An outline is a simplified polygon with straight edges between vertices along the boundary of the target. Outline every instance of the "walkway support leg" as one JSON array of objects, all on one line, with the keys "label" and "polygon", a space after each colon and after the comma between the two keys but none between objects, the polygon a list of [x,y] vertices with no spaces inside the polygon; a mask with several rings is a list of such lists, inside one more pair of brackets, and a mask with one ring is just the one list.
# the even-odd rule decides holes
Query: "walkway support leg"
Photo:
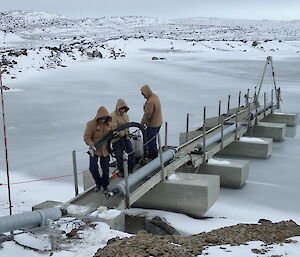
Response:
[{"label": "walkway support leg", "polygon": [[123,155],[123,166],[124,172],[125,188],[126,191],[125,196],[125,200],[126,208],[130,208],[130,195],[128,179],[128,155],[124,150]]}]

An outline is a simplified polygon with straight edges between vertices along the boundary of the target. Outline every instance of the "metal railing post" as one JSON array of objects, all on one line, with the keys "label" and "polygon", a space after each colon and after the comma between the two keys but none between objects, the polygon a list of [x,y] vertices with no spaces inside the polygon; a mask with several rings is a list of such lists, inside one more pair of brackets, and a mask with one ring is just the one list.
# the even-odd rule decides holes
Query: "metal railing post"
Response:
[{"label": "metal railing post", "polygon": [[189,113],[187,113],[186,120],[186,142],[188,142],[188,138],[189,126]]},{"label": "metal railing post", "polygon": [[255,125],[257,125],[258,111],[257,107],[258,109],[258,107],[255,103]]},{"label": "metal railing post", "polygon": [[165,122],[165,148],[167,148],[167,144],[168,134],[168,124],[169,123]]},{"label": "metal railing post", "polygon": [[274,93],[272,88],[271,93],[271,113],[273,113],[273,103],[274,105],[273,100],[273,95]]},{"label": "metal railing post", "polygon": [[266,115],[266,92],[264,92],[264,118]]},{"label": "metal railing post", "polygon": [[247,114],[248,118],[247,116],[248,124],[248,133],[250,133],[250,132],[251,123],[250,125],[251,120],[251,116],[250,118],[251,112],[251,106],[249,100],[249,89],[248,89],[246,98],[247,100],[248,116]]},{"label": "metal railing post", "polygon": [[223,144],[224,130],[224,118],[225,117],[221,116],[221,151],[223,148]]},{"label": "metal railing post", "polygon": [[281,90],[279,86],[276,90],[276,109],[280,109],[280,105],[281,95]]},{"label": "metal railing post", "polygon": [[230,95],[228,95],[228,101],[227,110],[227,114],[229,114],[230,104]]},{"label": "metal railing post", "polygon": [[218,114],[219,118],[219,125],[221,122],[221,100],[219,100]]},{"label": "metal railing post", "polygon": [[160,135],[158,132],[157,136],[159,148],[159,154],[161,169],[161,179],[162,181],[165,180],[166,177],[164,163],[163,164],[162,152],[163,154],[162,148]]},{"label": "metal railing post", "polygon": [[74,151],[72,151],[73,168],[74,176],[74,182],[75,192],[75,196],[77,196],[79,192],[78,191],[78,181],[77,166],[76,153],[75,149]]},{"label": "metal railing post", "polygon": [[124,172],[125,188],[126,193],[125,196],[125,202],[126,208],[130,208],[130,195],[128,179],[128,155],[124,150],[123,155],[123,168]]},{"label": "metal railing post", "polygon": [[11,196],[10,177],[9,167],[8,150],[7,137],[6,128],[5,113],[4,100],[4,96],[3,91],[5,90],[9,90],[9,88],[3,86],[2,77],[2,73],[1,64],[0,66],[0,85],[1,97],[2,115],[3,126],[4,144],[5,152],[6,168],[7,182],[8,192],[9,208],[9,212],[11,216],[12,214],[12,203]]},{"label": "metal railing post", "polygon": [[236,126],[235,133],[235,140],[239,139],[238,138],[238,109],[236,109],[235,121],[236,125],[235,123]]},{"label": "metal railing post", "polygon": [[204,105],[203,116],[203,161],[205,164],[206,160],[206,121],[205,123],[206,117],[206,108]]},{"label": "metal railing post", "polygon": [[241,102],[241,91],[239,91],[238,102],[238,107],[236,111],[236,141],[238,138],[238,131],[237,133],[238,127],[238,115],[240,110]]}]

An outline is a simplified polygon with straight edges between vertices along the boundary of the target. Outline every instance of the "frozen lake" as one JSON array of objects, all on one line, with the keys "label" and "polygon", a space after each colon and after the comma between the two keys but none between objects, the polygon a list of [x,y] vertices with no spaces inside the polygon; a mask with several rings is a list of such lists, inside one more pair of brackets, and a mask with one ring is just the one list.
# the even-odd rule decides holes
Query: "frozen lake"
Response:
[{"label": "frozen lake", "polygon": [[[149,84],[162,100],[164,120],[168,122],[169,129],[168,142],[172,145],[178,145],[179,133],[185,130],[185,121],[186,113],[191,113],[191,127],[196,128],[202,123],[203,106],[207,106],[208,116],[216,115],[218,111],[218,101],[222,100],[224,112],[227,107],[227,96],[231,93],[231,106],[237,105],[237,98],[239,90],[244,94],[249,87],[252,92],[262,71],[266,58],[265,54],[256,55],[240,53],[189,51],[189,47],[182,44],[177,48],[181,51],[170,51],[167,45],[169,41],[163,41],[156,49],[151,43],[136,43],[127,49],[128,57],[115,60],[109,59],[103,59],[72,64],[68,68],[28,73],[17,80],[12,80],[4,83],[15,90],[5,92],[5,98],[8,134],[10,167],[13,172],[20,172],[33,177],[42,178],[72,173],[72,165],[71,154],[72,150],[78,151],[79,170],[87,169],[88,159],[82,137],[86,122],[94,117],[96,111],[100,105],[106,106],[110,112],[114,110],[116,102],[119,97],[124,98],[130,106],[129,114],[131,121],[140,121],[144,100],[139,91],[140,87],[145,84]],[[282,111],[289,112],[297,112],[299,108],[300,82],[300,75],[298,71],[300,66],[300,57],[274,55],[274,61],[277,83],[282,89],[283,104]],[[260,95],[265,91],[269,94],[272,87],[270,76],[268,73]],[[166,57],[165,61],[151,61],[152,56]],[[1,155],[1,170],[5,170],[4,163]]]}]

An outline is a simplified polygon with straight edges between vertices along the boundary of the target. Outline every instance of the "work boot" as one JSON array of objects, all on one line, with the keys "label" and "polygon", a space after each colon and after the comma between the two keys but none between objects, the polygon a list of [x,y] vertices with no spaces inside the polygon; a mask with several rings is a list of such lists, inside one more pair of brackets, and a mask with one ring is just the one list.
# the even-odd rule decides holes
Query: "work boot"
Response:
[{"label": "work boot", "polygon": [[103,186],[103,192],[104,194],[108,194],[109,192],[108,188],[107,187],[106,185],[104,188]]},{"label": "work boot", "polygon": [[96,185],[94,189],[95,193],[96,192],[100,191],[101,187],[101,185]]}]

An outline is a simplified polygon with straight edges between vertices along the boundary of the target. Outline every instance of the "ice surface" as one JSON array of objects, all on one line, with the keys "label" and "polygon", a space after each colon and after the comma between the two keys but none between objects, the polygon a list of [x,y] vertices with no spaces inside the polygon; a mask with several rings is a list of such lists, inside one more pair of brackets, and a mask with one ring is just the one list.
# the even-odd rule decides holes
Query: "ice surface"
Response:
[{"label": "ice surface", "polygon": [[[128,26],[133,19],[136,24],[144,24],[134,38],[154,31],[164,39],[146,37],[142,39],[124,39],[105,41],[109,47],[121,48],[126,54],[126,58],[112,59],[108,58],[91,60],[87,59],[71,61],[72,57],[63,54],[62,59],[69,67],[37,71],[36,67],[43,63],[43,57],[52,54],[47,50],[30,50],[28,56],[20,57],[14,71],[18,75],[16,80],[11,80],[11,76],[3,73],[4,83],[13,90],[4,92],[8,138],[9,163],[12,186],[13,213],[31,210],[31,206],[47,200],[67,201],[74,195],[72,177],[28,183],[18,183],[33,179],[72,174],[71,150],[77,150],[78,170],[88,169],[88,158],[82,137],[86,122],[94,117],[98,107],[104,105],[113,112],[118,98],[123,97],[130,106],[129,114],[131,121],[140,121],[143,111],[144,100],[138,91],[142,85],[149,84],[161,99],[164,118],[168,123],[168,145],[178,145],[179,132],[185,131],[185,121],[186,113],[191,113],[190,126],[195,128],[201,125],[203,107],[207,106],[207,117],[214,116],[218,113],[218,101],[222,99],[222,112],[226,111],[228,94],[231,94],[231,105],[236,107],[239,90],[244,95],[248,88],[253,95],[253,86],[257,84],[267,56],[273,55],[277,85],[281,87],[283,103],[280,112],[298,112],[300,89],[299,22],[265,22],[248,21],[243,25],[239,22],[208,19],[183,20],[173,25],[165,21],[132,17],[124,20],[116,17],[98,20],[102,25],[104,40],[135,32],[134,26]],[[210,219],[194,219],[182,214],[153,210],[128,210],[137,213],[146,213],[150,216],[158,215],[164,217],[177,229],[184,234],[194,234],[228,225],[256,222],[261,218],[277,221],[292,219],[300,224],[299,187],[300,175],[299,171],[300,126],[297,125],[295,138],[285,138],[284,142],[274,143],[271,157],[267,160],[250,160],[250,169],[248,181],[242,189],[236,190],[221,188],[219,199],[206,214]],[[72,31],[61,28],[67,23],[69,27],[74,26],[72,22],[59,17],[51,17],[58,20],[57,27],[44,28],[38,26],[34,27],[30,18],[19,18],[20,13],[13,13],[16,22],[27,20],[25,32],[16,28],[14,32],[17,36],[27,40],[28,46],[38,46],[49,43],[56,45],[66,41],[62,38],[54,39],[58,34],[70,38],[84,34],[102,42],[99,38],[99,31],[93,28],[93,22],[89,19],[84,21]],[[70,251],[55,253],[54,256],[93,256],[97,249],[104,246],[109,238],[127,235],[123,233],[110,230],[106,224],[100,223],[94,228],[82,234],[88,239],[79,245],[71,245]],[[0,251],[0,256],[41,256],[41,254],[26,250],[8,241]],[[284,246],[284,252],[280,246],[274,248],[274,254],[284,254],[285,250],[289,256],[296,257],[299,252],[299,244]],[[7,187],[0,184],[0,204],[3,215],[8,214]],[[6,180],[4,154],[0,154],[0,183],[5,184]],[[257,39],[276,38],[278,34],[278,38],[292,39],[294,41],[261,41],[259,47],[253,47],[252,42]],[[262,92],[270,93],[272,86],[269,71],[262,87]],[[252,243],[245,251],[241,248],[235,256],[254,256],[251,252]],[[209,39],[223,38],[227,39],[246,39],[250,41],[214,41]],[[215,248],[209,251],[209,256],[219,256],[222,254]],[[205,37],[206,41],[175,40],[194,38],[196,33],[198,39]],[[163,61],[152,61],[153,56],[167,58]],[[169,30],[175,34],[160,33],[171,26],[174,30]],[[174,33],[176,25],[185,30]],[[114,26],[119,28],[121,23],[122,27],[121,32],[114,30]],[[224,26],[230,26],[229,33],[220,33],[227,30]],[[210,27],[211,23],[218,23],[216,28]],[[193,26],[187,27],[196,22],[198,30]],[[0,144],[3,145],[3,137],[0,137]],[[18,68],[22,68],[23,72],[19,74]],[[163,136],[164,125],[160,130]]]}]

